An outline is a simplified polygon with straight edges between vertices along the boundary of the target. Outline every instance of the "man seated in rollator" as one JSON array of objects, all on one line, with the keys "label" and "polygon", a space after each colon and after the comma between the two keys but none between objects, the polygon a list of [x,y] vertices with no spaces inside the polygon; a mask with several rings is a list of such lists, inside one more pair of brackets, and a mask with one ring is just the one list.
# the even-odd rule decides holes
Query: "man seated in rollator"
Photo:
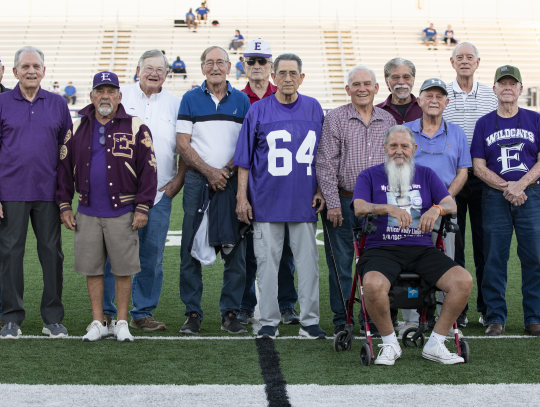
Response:
[{"label": "man seated in rollator", "polygon": [[386,156],[385,163],[368,168],[361,172],[357,178],[351,205],[357,217],[364,217],[371,212],[380,216],[372,222],[378,228],[374,234],[368,234],[363,253],[358,263],[359,271],[363,278],[363,290],[366,309],[381,334],[383,342],[378,356],[374,363],[378,365],[393,365],[402,353],[390,316],[389,290],[401,272],[417,273],[429,285],[447,293],[440,315],[429,339],[423,349],[422,356],[427,359],[445,364],[464,363],[464,358],[449,352],[444,343],[449,330],[466,305],[472,288],[472,279],[469,273],[435,247],[431,240],[431,232],[437,219],[441,216],[457,212],[457,207],[443,183],[432,169],[414,163],[414,154],[417,148],[414,135],[408,127],[398,125],[389,129],[385,135],[384,146]]}]

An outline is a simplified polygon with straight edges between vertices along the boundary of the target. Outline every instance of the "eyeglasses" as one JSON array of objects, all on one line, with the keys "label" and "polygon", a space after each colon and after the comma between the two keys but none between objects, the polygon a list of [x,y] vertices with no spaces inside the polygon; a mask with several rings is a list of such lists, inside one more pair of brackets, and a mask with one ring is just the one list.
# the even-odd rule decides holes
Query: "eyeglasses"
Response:
[{"label": "eyeglasses", "polygon": [[278,71],[276,75],[280,78],[284,79],[289,75],[292,80],[296,79],[299,77],[299,73],[295,71],[288,71],[290,72],[284,71]]},{"label": "eyeglasses", "polygon": [[[445,142],[443,147],[443,151],[439,152],[424,151],[422,148],[421,143],[423,137],[420,133],[419,137],[419,147],[421,152],[424,153],[434,155],[439,155],[443,154],[447,145],[448,135],[446,122],[444,121],[444,130],[446,135]],[[422,118],[420,123],[421,127],[421,132],[423,132],[423,120]]]},{"label": "eyeglasses", "polygon": [[151,74],[155,71],[159,76],[161,76],[165,75],[166,70],[162,68],[157,68],[157,69],[151,66],[144,66],[143,69],[146,73]]},{"label": "eyeglasses", "polygon": [[105,126],[103,125],[99,128],[99,132],[101,133],[101,136],[99,140],[100,144],[104,145],[106,144],[106,140],[104,134],[105,130]]},{"label": "eyeglasses", "polygon": [[255,65],[255,64],[257,61],[259,65],[263,66],[267,64],[268,60],[265,58],[254,58],[246,60],[247,65],[251,66]]},{"label": "eyeglasses", "polygon": [[227,62],[223,60],[213,61],[214,60],[209,60],[202,63],[208,68],[212,68],[214,65],[215,63],[218,67],[219,68],[224,68]]}]

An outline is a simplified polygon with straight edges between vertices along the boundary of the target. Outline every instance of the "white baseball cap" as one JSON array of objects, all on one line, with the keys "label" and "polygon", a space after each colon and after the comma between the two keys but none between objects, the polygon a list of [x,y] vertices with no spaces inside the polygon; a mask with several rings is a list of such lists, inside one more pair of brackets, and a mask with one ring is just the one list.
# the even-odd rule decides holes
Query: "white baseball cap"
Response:
[{"label": "white baseball cap", "polygon": [[257,57],[272,58],[272,51],[270,45],[265,41],[261,39],[255,39],[257,40],[252,40],[247,44],[246,49],[244,53],[244,57]]}]

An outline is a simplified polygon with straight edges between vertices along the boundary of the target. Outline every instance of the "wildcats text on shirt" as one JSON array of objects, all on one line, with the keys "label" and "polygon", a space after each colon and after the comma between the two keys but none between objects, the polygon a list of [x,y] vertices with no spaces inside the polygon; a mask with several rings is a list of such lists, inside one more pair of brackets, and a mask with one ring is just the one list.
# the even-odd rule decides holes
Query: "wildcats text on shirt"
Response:
[{"label": "wildcats text on shirt", "polygon": [[486,143],[488,147],[499,140],[509,139],[514,138],[520,138],[525,139],[531,142],[534,142],[534,133],[523,129],[516,128],[508,129],[501,130],[492,134],[486,138]]}]

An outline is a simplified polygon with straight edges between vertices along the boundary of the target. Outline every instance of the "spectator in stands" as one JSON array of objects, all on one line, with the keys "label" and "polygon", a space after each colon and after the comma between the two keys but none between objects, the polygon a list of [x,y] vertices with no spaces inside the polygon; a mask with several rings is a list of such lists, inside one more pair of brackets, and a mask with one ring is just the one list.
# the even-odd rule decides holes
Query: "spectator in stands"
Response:
[{"label": "spectator in stands", "polygon": [[[423,30],[424,42],[426,46],[430,46],[432,43],[436,46],[438,45],[437,32],[434,28],[434,26],[432,22],[429,27]],[[432,48],[427,48],[430,49]]]},{"label": "spectator in stands", "polygon": [[175,74],[184,74],[183,76],[184,80],[187,79],[186,70],[186,66],[185,64],[181,59],[178,55],[176,59],[171,66],[172,72]]},{"label": "spectator in stands", "polygon": [[401,124],[415,120],[422,117],[422,110],[418,104],[416,97],[411,93],[414,85],[415,79],[416,69],[414,65],[411,61],[398,57],[396,57],[386,63],[384,67],[385,82],[391,93],[385,101],[376,106],[390,113],[395,119],[397,124]]},{"label": "spectator in stands", "polygon": [[198,18],[198,19],[200,23],[201,19],[204,20],[205,24],[207,23],[208,15],[210,11],[211,10],[206,7],[206,3],[204,1],[202,4],[201,2],[201,7],[197,8],[196,11]]},{"label": "spectator in stands", "polygon": [[[163,279],[163,258],[167,233],[169,226],[173,200],[183,186],[186,169],[185,163],[176,156],[176,123],[180,99],[163,89],[169,64],[165,56],[159,50],[155,49],[144,52],[138,62],[137,71],[141,79],[138,84],[125,85],[121,88],[122,98],[122,105],[129,114],[142,118],[151,131],[158,175],[157,191],[153,206],[148,212],[148,222],[145,227],[139,230],[139,255],[141,271],[133,277],[132,299],[134,308],[130,312],[132,318],[128,326],[146,331],[160,331],[166,329],[165,323],[155,320],[152,313],[158,306]],[[111,265],[108,261],[105,268],[105,288],[103,306],[106,322],[110,323],[117,311],[114,305],[114,278],[111,273]]]},{"label": "spectator in stands", "polygon": [[484,188],[482,200],[485,258],[485,268],[482,283],[482,291],[487,309],[486,316],[489,326],[485,333],[488,336],[497,336],[503,333],[508,312],[505,298],[507,283],[507,268],[514,231],[518,242],[517,254],[521,263],[523,307],[525,331],[534,336],[540,336],[540,225],[538,221],[540,214],[540,115],[536,112],[518,107],[518,99],[523,90],[522,79],[519,69],[513,66],[506,65],[496,69],[493,89],[498,99],[498,109],[479,119],[475,127],[471,148],[471,152],[475,174],[487,184]]},{"label": "spectator in stands", "polygon": [[236,33],[234,37],[232,39],[229,45],[229,50],[234,49],[235,53],[237,50],[243,46],[244,42],[244,38],[241,34],[239,30],[236,30],[235,33]]},{"label": "spectator in stands", "polygon": [[[73,137],[66,137],[60,150],[60,160],[58,166],[58,187],[56,193],[56,202],[60,208],[62,222],[66,228],[74,232],[74,269],[78,273],[85,276],[92,309],[93,321],[83,338],[84,342],[95,342],[109,335],[109,329],[103,322],[104,269],[108,258],[115,278],[115,285],[118,308],[118,321],[113,332],[118,342],[133,342],[134,338],[129,331],[127,316],[132,285],[132,276],[141,271],[139,256],[139,230],[147,224],[150,209],[153,205],[157,187],[157,167],[150,130],[140,118],[128,114],[120,102],[122,98],[117,74],[105,71],[95,74],[93,81],[93,89],[90,95],[91,103],[78,113],[84,117],[75,121]],[[73,214],[71,205],[75,191],[80,194],[76,218]]]},{"label": "spectator in stands", "polygon": [[[0,93],[2,93],[12,90],[8,88],[7,88],[1,83],[3,76],[5,67],[4,66],[2,63],[1,58],[0,60]],[[1,319],[0,321],[0,326],[1,324]],[[1,316],[1,312],[0,314]]]},{"label": "spectator in stands", "polygon": [[243,66],[244,57],[240,57],[238,62],[237,62],[235,66],[236,70],[236,77],[237,81],[243,74],[245,77],[246,73]]},{"label": "spectator in stands", "polygon": [[188,26],[188,29],[191,30],[191,25],[195,26],[194,27],[193,32],[195,33],[198,26],[198,21],[197,23],[196,18],[192,11],[192,8],[190,8],[188,13],[186,13],[186,22]]},{"label": "spectator in stands", "polygon": [[[317,179],[326,202],[327,208],[322,217],[327,224],[331,243],[334,253],[343,292],[350,293],[352,285],[352,267],[354,259],[354,249],[351,237],[351,229],[362,225],[362,220],[356,217],[350,205],[355,183],[359,173],[372,166],[384,162],[384,151],[383,146],[384,136],[388,129],[396,125],[396,121],[390,113],[372,104],[379,88],[374,71],[364,66],[359,65],[350,70],[346,77],[346,90],[352,102],[332,110],[326,115],[317,154],[316,167]],[[335,333],[342,331],[346,322],[346,314],[343,309],[333,264],[330,254],[328,238],[324,235],[326,258],[329,274],[330,303],[334,316]]]},{"label": "spectator in stands", "polygon": [[139,82],[139,77],[137,72],[136,72],[133,78],[133,82],[135,83]]},{"label": "spectator in stands", "polygon": [[[472,288],[472,279],[469,273],[433,246],[430,236],[435,221],[441,216],[456,212],[457,208],[444,185],[433,170],[415,163],[414,154],[417,148],[414,136],[409,128],[400,125],[388,130],[385,136],[384,146],[386,158],[384,163],[361,171],[355,186],[352,205],[356,216],[365,217],[369,212],[380,216],[374,223],[377,228],[376,233],[367,235],[364,251],[358,263],[359,272],[363,275],[363,289],[366,309],[379,329],[382,339],[381,350],[375,361],[376,365],[393,365],[402,353],[391,322],[388,292],[400,273],[407,270],[419,274],[429,286],[435,286],[448,293],[441,313],[431,335],[421,352],[424,358],[444,364],[464,363],[464,358],[449,352],[444,343],[451,326],[467,302]],[[395,197],[409,197],[420,210],[413,214],[398,206]]]},{"label": "spectator in stands", "polygon": [[[404,124],[413,131],[418,147],[415,154],[415,163],[428,167],[435,171],[447,189],[452,199],[460,192],[467,179],[469,169],[472,165],[469,148],[466,136],[462,128],[455,124],[446,122],[443,118],[443,112],[449,102],[446,84],[439,79],[433,78],[425,81],[420,89],[419,103],[423,113],[422,118]],[[419,315],[413,310],[402,310],[405,324],[400,331],[400,335],[407,329],[413,327],[417,328]],[[455,233],[450,233],[444,239],[447,256],[454,260],[455,244]],[[434,244],[437,238],[437,233],[432,233],[431,238]],[[442,303],[444,292],[438,292],[438,298]],[[439,230],[440,221],[435,224],[433,230]],[[453,328],[450,333],[453,338]]]},{"label": "spectator in stands", "polygon": [[[247,75],[248,83],[242,91],[249,96],[250,104],[268,97],[277,91],[277,87],[270,82],[270,74],[273,68],[271,47],[267,42],[261,39],[249,41],[246,47],[244,67]],[[295,305],[298,299],[298,295],[295,288],[294,281],[295,265],[292,250],[290,245],[288,225],[286,225],[283,249],[278,274],[278,302],[282,322],[287,325],[300,323],[300,319],[295,310]],[[255,256],[253,244],[253,234],[249,234],[245,237],[247,241],[246,260],[246,283],[238,319],[242,324],[252,323],[257,300],[255,289],[255,281],[257,270],[257,262]]]},{"label": "spectator in stands", "polygon": [[73,106],[76,102],[76,97],[77,99],[76,93],[76,89],[73,85],[71,81],[67,83],[69,85],[65,87],[63,96],[67,103],[69,104],[70,100],[71,101]]},{"label": "spectator in stands", "polygon": [[51,86],[50,88],[50,92],[56,94],[60,95],[60,89],[59,84],[56,80]]},{"label": "spectator in stands", "polygon": [[[450,60],[452,66],[456,72],[456,79],[447,84],[449,103],[443,114],[444,120],[458,125],[464,130],[470,147],[475,126],[478,119],[497,108],[498,102],[492,88],[478,82],[474,78],[474,74],[480,63],[480,57],[477,48],[469,42],[461,42],[453,50]],[[482,314],[480,322],[487,326],[485,315],[487,310],[481,290],[484,270],[484,237],[482,215],[482,192],[486,185],[483,181],[474,174],[470,167],[467,181],[465,185],[455,198],[457,203],[459,232],[464,246],[456,249],[455,261],[465,269],[465,255],[464,251],[467,210],[469,210],[469,216],[473,247],[473,255],[476,272],[477,294],[477,312]],[[467,326],[467,307],[457,320],[459,326],[463,327]]]},{"label": "spectator in stands", "polygon": [[[188,166],[183,194],[183,206],[184,214],[182,230],[180,277],[180,296],[186,307],[185,314],[187,318],[179,333],[194,334],[199,332],[203,314],[201,300],[203,287],[201,263],[192,256],[189,250],[190,242],[194,234],[194,220],[201,206],[201,188],[211,187],[214,191],[221,192],[231,188],[236,191],[238,182],[237,167],[233,165],[233,157],[242,122],[250,106],[248,96],[233,88],[227,80],[231,70],[228,52],[217,46],[211,46],[201,54],[201,69],[206,78],[199,89],[195,89],[185,94],[182,99],[177,122],[177,150]],[[225,264],[223,274],[223,284],[219,306],[222,319],[222,329],[234,334],[247,332],[236,316],[240,307],[245,285],[245,266],[246,242],[243,238],[225,258]]]},{"label": "spectator in stands", "polygon": [[19,82],[12,91],[0,94],[0,286],[2,290],[2,318],[4,325],[0,334],[1,338],[18,338],[21,334],[20,327],[25,317],[23,302],[24,287],[23,268],[24,253],[30,217],[37,242],[37,248],[43,275],[43,291],[41,305],[41,313],[44,323],[42,332],[54,338],[67,336],[67,330],[62,324],[64,309],[62,302],[63,274],[63,258],[59,207],[54,203],[55,197],[59,146],[65,138],[70,138],[72,121],[66,102],[61,96],[49,93],[39,86],[45,74],[44,55],[39,49],[26,45],[15,53],[13,73]]},{"label": "spectator in stands", "polygon": [[458,43],[454,37],[454,31],[452,30],[451,25],[448,25],[447,29],[445,32],[444,42],[446,43],[448,47],[449,47]]},{"label": "spectator in stands", "polygon": [[191,90],[201,87],[196,83],[198,82],[194,81],[193,82],[190,89]]}]

